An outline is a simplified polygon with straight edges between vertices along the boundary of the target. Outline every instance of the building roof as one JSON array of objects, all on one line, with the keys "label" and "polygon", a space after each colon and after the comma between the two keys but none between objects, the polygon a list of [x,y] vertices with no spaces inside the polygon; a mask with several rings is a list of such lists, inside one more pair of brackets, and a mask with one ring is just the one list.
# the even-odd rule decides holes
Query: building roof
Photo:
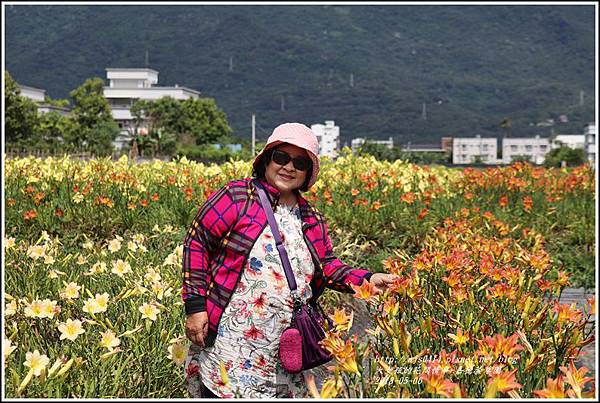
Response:
[{"label": "building roof", "polygon": [[157,74],[159,73],[158,71],[148,68],[105,68],[106,71],[142,71],[153,72]]},{"label": "building roof", "polygon": [[199,95],[201,94],[200,91],[194,90],[190,88],[182,86],[162,86],[140,87],[116,87],[104,86],[103,88],[106,90],[116,91],[123,90],[129,90],[129,91],[133,90],[137,91],[146,92],[159,90],[181,90]]},{"label": "building roof", "polygon": [[45,93],[45,90],[43,89],[38,88],[24,85],[20,84],[17,84],[18,87],[22,89],[28,89],[38,91],[40,91]]}]

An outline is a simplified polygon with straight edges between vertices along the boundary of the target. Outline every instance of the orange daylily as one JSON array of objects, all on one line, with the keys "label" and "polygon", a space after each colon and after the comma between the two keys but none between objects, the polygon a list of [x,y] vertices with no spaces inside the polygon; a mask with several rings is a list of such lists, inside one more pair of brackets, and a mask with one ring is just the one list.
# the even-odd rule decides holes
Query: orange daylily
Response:
[{"label": "orange daylily", "polygon": [[444,372],[436,365],[431,365],[430,363],[422,373],[419,378],[425,382],[426,386],[426,392],[443,396],[449,398],[454,396],[455,390],[456,388],[460,389],[459,385],[450,381],[450,380],[445,379]]},{"label": "orange daylily", "polygon": [[450,343],[453,345],[460,345],[465,344],[470,340],[470,336],[469,332],[465,332],[464,334],[462,328],[458,328],[457,333],[457,334],[448,333],[448,337],[453,340]]},{"label": "orange daylily", "polygon": [[536,390],[532,393],[538,397],[545,398],[564,398],[568,397],[565,395],[563,378],[560,374],[556,379],[547,378],[546,388],[540,390]]},{"label": "orange daylily", "polygon": [[351,287],[355,292],[354,295],[355,298],[362,299],[368,302],[373,300],[377,294],[375,287],[371,282],[367,281],[363,281],[361,285],[359,286],[352,284]]},{"label": "orange daylily", "polygon": [[586,383],[595,379],[592,377],[585,377],[585,375],[588,371],[588,367],[582,367],[577,370],[572,359],[568,368],[563,366],[560,367],[560,369],[565,375],[566,380],[568,384],[572,387],[573,391],[577,398],[582,398],[581,393]]},{"label": "orange daylily", "polygon": [[516,376],[517,368],[512,371],[504,371],[499,374],[494,375],[489,379],[488,384],[489,389],[493,383],[498,392],[507,393],[513,390],[522,388],[522,385],[516,381]]}]

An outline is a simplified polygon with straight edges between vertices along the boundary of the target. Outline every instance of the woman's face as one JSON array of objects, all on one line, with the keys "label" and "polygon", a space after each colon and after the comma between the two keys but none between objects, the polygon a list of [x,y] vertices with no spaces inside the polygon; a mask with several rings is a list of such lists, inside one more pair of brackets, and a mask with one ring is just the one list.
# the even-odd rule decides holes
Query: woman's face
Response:
[{"label": "woman's face", "polygon": [[271,161],[266,165],[265,175],[267,182],[285,195],[302,186],[306,179],[307,171],[303,171],[299,170],[294,167],[292,159],[299,157],[309,158],[307,152],[303,149],[294,145],[288,144],[284,144],[275,149],[288,154],[292,158],[284,166],[280,165],[271,159]]}]

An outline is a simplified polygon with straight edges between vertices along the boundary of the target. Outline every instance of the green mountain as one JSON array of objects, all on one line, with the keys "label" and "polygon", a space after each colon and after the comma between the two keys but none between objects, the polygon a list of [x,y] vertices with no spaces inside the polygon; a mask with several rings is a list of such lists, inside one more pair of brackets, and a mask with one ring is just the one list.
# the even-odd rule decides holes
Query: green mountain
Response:
[{"label": "green mountain", "polygon": [[[105,67],[145,67],[147,50],[149,67],[159,71],[159,85],[180,85],[200,90],[203,96],[213,97],[227,115],[236,136],[250,138],[252,113],[257,114],[257,137],[264,140],[276,125],[289,120],[310,124],[333,120],[340,126],[342,144],[354,137],[394,138],[397,143],[439,143],[441,136],[510,136],[549,135],[551,129],[558,133],[581,133],[584,125],[595,120],[595,10],[593,5],[559,6],[552,5],[478,6],[438,5],[340,6],[292,6],[276,5],[214,6],[202,5],[152,6],[132,5],[107,6],[5,5],[5,66],[19,83],[45,89],[52,98],[67,98],[70,91],[92,76],[106,77]],[[557,121],[552,128],[534,126],[547,118]],[[508,130],[500,128],[500,122],[508,118],[512,124]],[[569,123],[558,123],[559,115],[568,115]]]}]

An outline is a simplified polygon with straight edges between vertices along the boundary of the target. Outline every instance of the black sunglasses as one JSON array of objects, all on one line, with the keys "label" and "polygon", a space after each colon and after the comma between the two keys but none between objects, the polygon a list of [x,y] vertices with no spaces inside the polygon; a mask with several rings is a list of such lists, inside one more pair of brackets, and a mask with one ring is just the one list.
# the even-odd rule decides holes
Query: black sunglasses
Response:
[{"label": "black sunglasses", "polygon": [[292,161],[294,168],[300,171],[307,171],[311,165],[311,160],[306,157],[296,157],[292,158],[287,152],[280,150],[275,150],[272,155],[272,161],[279,165],[284,166],[288,164],[290,160]]}]

